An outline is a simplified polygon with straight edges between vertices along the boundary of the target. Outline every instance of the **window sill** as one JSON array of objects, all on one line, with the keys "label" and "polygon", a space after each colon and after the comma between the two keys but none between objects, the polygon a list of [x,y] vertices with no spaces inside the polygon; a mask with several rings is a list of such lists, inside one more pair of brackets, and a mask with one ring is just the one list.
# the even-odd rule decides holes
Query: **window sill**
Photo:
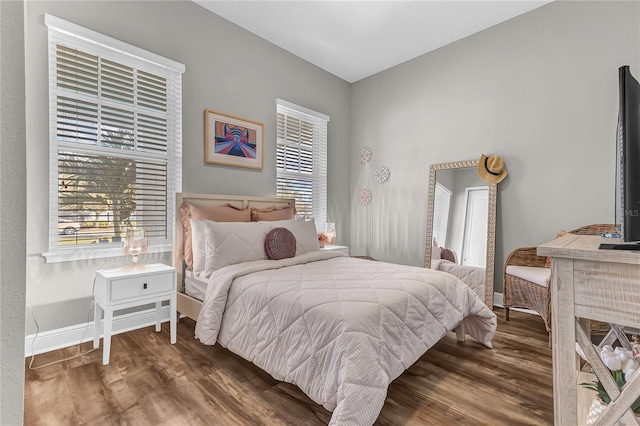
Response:
[{"label": "window sill", "polygon": [[[110,247],[112,248],[98,249],[86,249],[64,250],[56,252],[51,252],[42,254],[45,259],[45,263],[55,263],[71,261],[86,260],[117,257],[123,256],[121,247]],[[170,252],[172,249],[171,244],[158,244],[160,245],[149,246],[148,253],[153,253]]]}]

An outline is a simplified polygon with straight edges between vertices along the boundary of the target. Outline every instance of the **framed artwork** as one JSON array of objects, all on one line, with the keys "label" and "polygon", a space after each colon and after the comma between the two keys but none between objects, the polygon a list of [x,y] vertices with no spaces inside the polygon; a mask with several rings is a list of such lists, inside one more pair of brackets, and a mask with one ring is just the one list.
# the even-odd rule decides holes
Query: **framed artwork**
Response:
[{"label": "framed artwork", "polygon": [[263,123],[225,114],[212,110],[206,109],[205,114],[205,162],[207,163],[258,169],[263,169]]}]

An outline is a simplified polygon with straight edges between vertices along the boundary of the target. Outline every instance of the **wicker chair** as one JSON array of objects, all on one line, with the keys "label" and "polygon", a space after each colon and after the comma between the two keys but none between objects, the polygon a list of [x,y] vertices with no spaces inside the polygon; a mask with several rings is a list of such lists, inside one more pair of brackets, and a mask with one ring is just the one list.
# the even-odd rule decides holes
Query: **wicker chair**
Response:
[{"label": "wicker chair", "polygon": [[[509,254],[505,261],[503,269],[503,303],[505,310],[505,319],[509,321],[509,308],[515,307],[532,309],[541,315],[544,321],[546,329],[551,334],[551,315],[550,272],[547,268],[546,273],[548,277],[545,284],[535,283],[507,273],[508,266],[526,266],[536,268],[545,268],[546,257],[536,255],[537,247],[517,248]],[[568,233],[579,235],[600,235],[605,232],[616,232],[614,225],[608,224],[596,224],[585,226],[571,231]],[[544,276],[545,271],[532,271],[542,273],[537,276]]]}]

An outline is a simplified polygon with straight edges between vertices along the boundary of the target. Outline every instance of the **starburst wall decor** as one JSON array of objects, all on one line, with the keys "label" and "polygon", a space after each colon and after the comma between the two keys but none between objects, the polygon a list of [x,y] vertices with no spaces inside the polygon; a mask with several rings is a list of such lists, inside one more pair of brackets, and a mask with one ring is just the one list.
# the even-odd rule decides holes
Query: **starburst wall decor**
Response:
[{"label": "starburst wall decor", "polygon": [[372,152],[371,148],[365,146],[361,148],[358,157],[358,159],[361,164],[365,164],[369,162],[371,160],[372,156]]},{"label": "starburst wall decor", "polygon": [[371,203],[372,199],[372,194],[371,190],[368,189],[364,189],[360,191],[359,196],[359,200],[360,204],[364,205],[368,205]]},{"label": "starburst wall decor", "polygon": [[377,169],[376,170],[374,175],[376,182],[382,184],[386,182],[387,182],[390,177],[390,171],[387,166],[382,166]]}]

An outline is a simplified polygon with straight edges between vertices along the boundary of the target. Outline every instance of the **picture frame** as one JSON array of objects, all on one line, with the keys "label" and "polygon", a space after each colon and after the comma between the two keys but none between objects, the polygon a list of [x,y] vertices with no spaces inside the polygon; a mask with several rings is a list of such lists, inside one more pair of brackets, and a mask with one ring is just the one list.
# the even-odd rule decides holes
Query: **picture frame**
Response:
[{"label": "picture frame", "polygon": [[264,138],[263,123],[236,116],[226,114],[210,109],[205,109],[205,163],[257,169],[263,169],[263,142]]}]

